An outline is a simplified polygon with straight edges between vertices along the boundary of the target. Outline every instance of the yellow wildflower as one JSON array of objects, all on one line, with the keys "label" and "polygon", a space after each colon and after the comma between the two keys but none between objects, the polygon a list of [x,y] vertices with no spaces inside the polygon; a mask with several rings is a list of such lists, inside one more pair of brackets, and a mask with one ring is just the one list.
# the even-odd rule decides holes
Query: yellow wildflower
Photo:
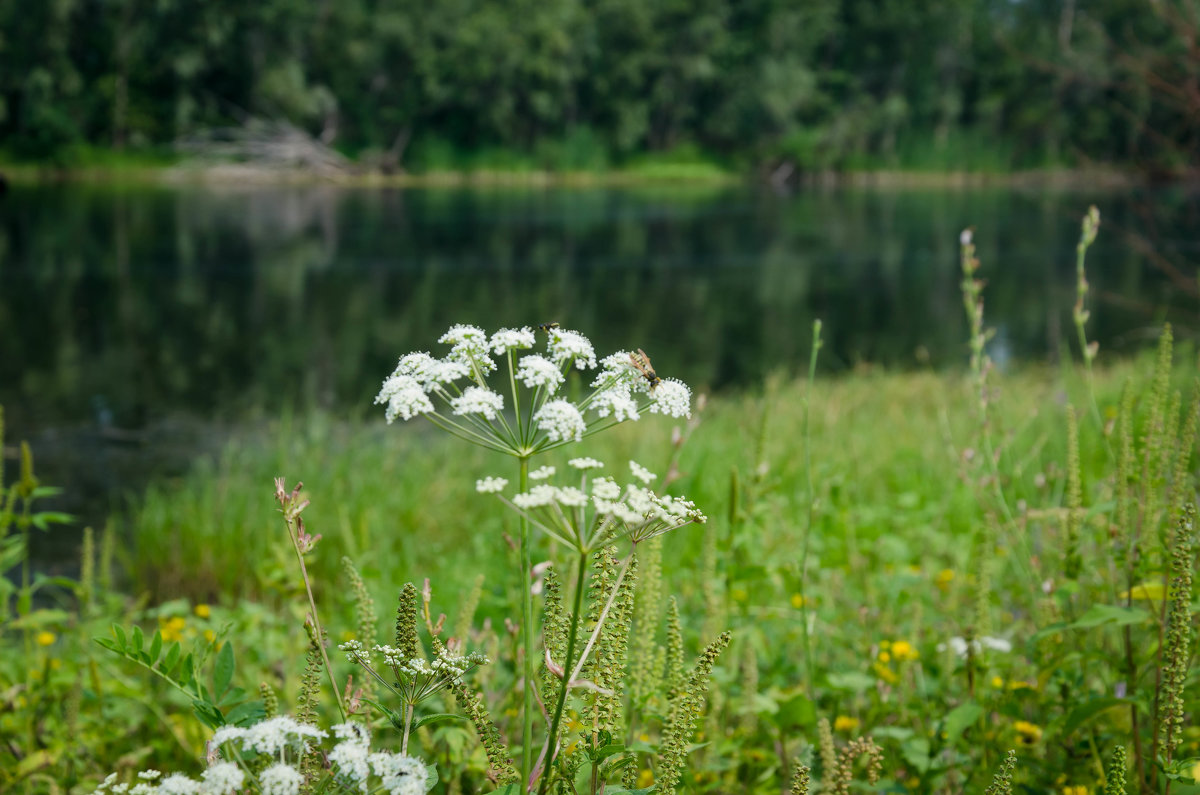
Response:
[{"label": "yellow wildflower", "polygon": [[892,654],[897,661],[915,660],[919,658],[919,654],[915,648],[907,641],[901,640],[892,643],[891,650]]},{"label": "yellow wildflower", "polygon": [[935,585],[943,592],[947,591],[951,582],[955,579],[955,572],[950,569],[943,569],[935,576]]},{"label": "yellow wildflower", "polygon": [[880,663],[874,663],[873,668],[878,678],[890,684],[894,685],[898,683],[899,679],[898,675],[889,667]]},{"label": "yellow wildflower", "polygon": [[740,602],[745,602],[748,598],[748,592],[744,589],[739,588],[732,591],[731,595],[734,600]]},{"label": "yellow wildflower", "polygon": [[179,616],[174,616],[164,622],[160,620],[161,625],[160,630],[164,642],[170,642],[182,640],[183,636],[183,630],[186,626],[186,619]]},{"label": "yellow wildflower", "polygon": [[885,651],[881,651],[878,656],[879,661],[883,663],[887,663],[891,661],[891,656],[889,652]]},{"label": "yellow wildflower", "polygon": [[639,772],[637,782],[637,787],[640,789],[646,789],[650,787],[654,781],[653,773],[648,769],[644,769]]},{"label": "yellow wildflower", "polygon": [[859,724],[859,719],[850,716],[838,715],[835,719],[833,728],[837,731],[852,731],[858,728]]},{"label": "yellow wildflower", "polygon": [[1074,785],[1063,787],[1061,791],[1061,795],[1090,795],[1090,791],[1089,788],[1083,785]]},{"label": "yellow wildflower", "polygon": [[1013,724],[1014,730],[1018,733],[1020,741],[1025,744],[1031,745],[1039,741],[1042,735],[1042,729],[1038,726],[1027,721],[1019,720]]},{"label": "yellow wildflower", "polygon": [[799,609],[805,606],[806,602],[805,598],[800,593],[793,593],[790,600],[793,608]]},{"label": "yellow wildflower", "polygon": [[51,658],[48,662],[51,670],[58,670],[61,668],[62,662],[59,658]]},{"label": "yellow wildflower", "polygon": [[998,676],[994,676],[991,681],[992,687],[999,689],[1003,688],[1005,684],[1003,678]]},{"label": "yellow wildflower", "polygon": [[1200,782],[1200,763],[1198,763],[1191,769],[1191,775],[1195,782]]},{"label": "yellow wildflower", "polygon": [[37,634],[35,638],[37,644],[44,647],[54,644],[57,639],[57,635],[55,633],[48,631],[42,631]]},{"label": "yellow wildflower", "polygon": [[208,619],[211,615],[211,609],[209,605],[205,604],[198,604],[194,606],[193,611],[196,616],[203,619]]}]

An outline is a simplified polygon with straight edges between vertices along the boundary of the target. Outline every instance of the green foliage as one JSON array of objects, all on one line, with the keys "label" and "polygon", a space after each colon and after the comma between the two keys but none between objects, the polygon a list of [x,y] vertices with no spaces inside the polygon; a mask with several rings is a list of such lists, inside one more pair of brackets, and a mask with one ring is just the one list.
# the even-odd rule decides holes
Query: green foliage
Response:
[{"label": "green foliage", "polygon": [[582,5],[564,0],[412,4],[391,0],[268,0],[250,5],[221,0],[199,4],[174,0],[59,1],[28,11],[9,3],[0,12],[0,138],[17,158],[78,165],[105,160],[102,149],[154,151],[198,130],[238,123],[248,116],[287,121],[383,170],[603,170],[634,156],[632,171],[658,179],[711,178],[711,164],[645,160],[646,154],[677,151],[689,143],[729,161],[808,170],[882,168],[991,172],[1023,167],[1120,161],[1168,171],[1186,169],[1198,131],[1194,96],[1171,89],[1193,73],[1186,3],[1176,0],[1144,6],[1113,0],[1083,4],[967,2],[868,4],[837,0],[804,3],[652,0],[610,0]]}]

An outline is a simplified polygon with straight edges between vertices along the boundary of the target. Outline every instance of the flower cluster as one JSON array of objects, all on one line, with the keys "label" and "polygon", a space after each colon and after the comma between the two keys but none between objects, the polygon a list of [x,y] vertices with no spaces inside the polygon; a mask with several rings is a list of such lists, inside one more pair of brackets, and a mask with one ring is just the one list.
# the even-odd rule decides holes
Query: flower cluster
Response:
[{"label": "flower cluster", "polygon": [[[164,775],[156,770],[140,771],[133,782],[120,782],[116,773],[109,775],[94,791],[100,795],[232,795],[236,793],[254,793],[258,795],[298,795],[306,783],[312,791],[358,793],[385,791],[391,795],[423,795],[429,788],[430,775],[421,759],[391,752],[370,750],[370,731],[359,723],[345,723],[332,727],[333,734],[340,742],[328,751],[329,770],[320,770],[318,780],[307,782],[298,760],[311,744],[328,737],[329,733],[286,716],[278,716],[248,727],[225,726],[217,730],[209,743],[212,749],[220,749],[227,758],[222,760],[215,752],[209,755],[214,760],[197,780],[179,773]],[[246,765],[242,757],[263,754],[275,760],[266,767]]]},{"label": "flower cluster", "polygon": [[[652,482],[657,476],[633,460],[629,462],[632,476],[641,483],[621,484],[609,477],[587,477],[590,470],[604,467],[601,462],[590,459],[572,459],[570,465],[581,472],[579,485],[557,485],[541,482],[509,498],[500,494],[507,483],[497,477],[477,481],[477,492],[497,494],[511,507],[526,516],[549,535],[576,549],[586,551],[613,537],[627,537],[636,544],[687,524],[706,522],[706,517],[690,500],[655,493],[643,485]],[[553,467],[545,467],[537,480],[544,480],[553,475]]]},{"label": "flower cluster", "polygon": [[[490,335],[479,327],[459,324],[450,328],[438,341],[451,346],[449,353],[440,359],[426,352],[413,352],[401,357],[395,371],[384,381],[375,403],[384,405],[387,422],[425,416],[437,426],[471,442],[523,458],[547,448],[581,440],[586,435],[620,422],[639,419],[643,410],[675,417],[690,417],[691,390],[677,379],[657,377],[644,354],[621,351],[598,360],[592,343],[579,332],[553,327],[547,329],[545,353],[519,353],[534,348],[538,336],[530,327],[501,329]],[[576,403],[557,395],[570,370],[587,371],[599,368],[590,393]],[[499,370],[498,357],[507,361],[507,376],[499,389],[487,379]]]},{"label": "flower cluster", "polygon": [[372,665],[372,652],[367,650],[355,639],[342,644],[338,648],[345,653],[349,661],[360,665],[373,677],[401,697],[405,703],[414,705],[442,690],[451,687],[476,667],[489,664],[490,660],[483,653],[473,652],[466,655],[456,654],[439,644],[435,658],[432,662],[423,658],[410,656],[402,650],[391,646],[377,645],[372,650],[392,672],[395,682],[387,682]]}]

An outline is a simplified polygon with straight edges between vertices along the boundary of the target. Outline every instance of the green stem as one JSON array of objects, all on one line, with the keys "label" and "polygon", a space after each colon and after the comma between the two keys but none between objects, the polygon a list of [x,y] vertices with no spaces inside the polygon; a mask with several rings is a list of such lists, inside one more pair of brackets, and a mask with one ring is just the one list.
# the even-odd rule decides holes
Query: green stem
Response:
[{"label": "green stem", "polygon": [[309,604],[315,632],[316,644],[320,652],[343,723],[347,716],[341,693],[335,679],[325,646],[325,639],[318,615],[310,580],[292,521],[288,518],[285,522],[293,548],[297,556]]},{"label": "green stem", "polygon": [[[528,579],[532,569],[531,554],[531,529],[529,521],[523,514],[520,518],[520,546],[521,564],[520,581],[524,655],[523,666],[523,704],[521,785],[523,793],[529,790],[532,768],[534,700],[534,674],[535,638],[533,628],[532,595]],[[528,491],[529,460],[527,455],[519,458],[519,486],[521,494]]]},{"label": "green stem", "polygon": [[810,421],[812,396],[818,353],[821,346],[820,334],[821,330],[821,320],[815,320],[813,328],[813,340],[810,358],[807,393],[805,404],[804,424],[805,454],[808,497],[807,519],[802,540],[801,567],[799,588],[801,617],[801,629],[805,668],[805,686],[810,699],[812,695],[813,672],[808,621],[807,574],[811,532],[814,519],[816,502],[812,469]]},{"label": "green stem", "polygon": [[413,705],[410,701],[406,708],[405,721],[405,726],[402,739],[402,743],[401,754],[407,754],[408,744],[412,725]]},{"label": "green stem", "polygon": [[574,604],[569,631],[566,657],[563,663],[563,672],[562,683],[547,741],[549,748],[539,787],[539,795],[545,795],[550,779],[550,771],[558,749],[558,731],[568,694],[570,678],[569,674],[574,664],[574,653],[577,637],[577,631],[581,615],[587,568],[587,553],[580,551]]}]

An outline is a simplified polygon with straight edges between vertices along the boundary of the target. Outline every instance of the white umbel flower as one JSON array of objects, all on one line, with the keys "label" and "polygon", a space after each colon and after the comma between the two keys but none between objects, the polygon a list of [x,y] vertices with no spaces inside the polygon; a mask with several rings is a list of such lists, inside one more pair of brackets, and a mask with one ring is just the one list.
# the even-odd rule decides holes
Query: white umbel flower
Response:
[{"label": "white umbel flower", "polygon": [[502,395],[491,390],[476,386],[470,386],[459,396],[449,401],[455,415],[479,414],[490,420],[496,419],[498,412],[503,410],[504,400]]},{"label": "white umbel flower", "polygon": [[630,460],[629,464],[632,474],[638,479],[647,484],[656,479],[657,475],[651,472],[636,461]]},{"label": "white umbel flower", "polygon": [[519,508],[527,510],[537,508],[550,506],[557,500],[558,489],[552,485],[540,484],[531,488],[528,492],[515,495],[512,499],[512,503]]},{"label": "white umbel flower", "polygon": [[633,367],[630,353],[626,351],[619,351],[603,358],[600,362],[601,371],[590,385],[594,388],[611,388],[631,385],[644,380],[638,371]]},{"label": "white umbel flower", "polygon": [[325,732],[313,726],[299,722],[288,716],[279,716],[254,724],[247,730],[242,743],[243,748],[271,756],[277,755],[284,747],[302,748],[307,745],[307,739],[319,739],[328,736]]},{"label": "white umbel flower", "polygon": [[581,457],[568,460],[568,465],[579,470],[586,470],[603,468],[604,464],[596,459],[588,457]]},{"label": "white umbel flower", "polygon": [[328,762],[337,768],[338,775],[356,784],[363,793],[367,793],[370,770],[368,761],[369,753],[369,734],[364,726],[347,722],[334,727],[334,734],[344,740],[336,746],[328,753]]},{"label": "white umbel flower", "polygon": [[559,504],[568,507],[583,507],[587,505],[588,501],[587,495],[579,489],[574,487],[561,487],[557,489],[556,500]]},{"label": "white umbel flower", "polygon": [[459,324],[451,327],[438,341],[453,346],[447,360],[478,368],[479,372],[485,375],[495,370],[496,366],[488,354],[491,348],[488,336],[481,328],[470,325]]},{"label": "white umbel flower", "polygon": [[586,422],[577,408],[569,401],[558,399],[546,403],[534,415],[538,428],[545,432],[551,442],[572,440],[577,442],[581,440],[586,427]]},{"label": "white umbel flower", "polygon": [[303,779],[302,774],[295,768],[284,763],[277,763],[263,770],[259,777],[262,795],[298,795]]},{"label": "white umbel flower", "polygon": [[476,481],[476,492],[485,494],[501,492],[508,485],[508,480],[504,478],[494,477],[488,477]]},{"label": "white umbel flower", "polygon": [[370,764],[375,773],[380,777],[383,787],[392,795],[423,795],[426,790],[425,784],[427,776],[424,764],[420,759],[395,753],[379,752],[370,755]]},{"label": "white umbel flower", "polygon": [[434,412],[433,405],[419,381],[415,377],[406,375],[394,375],[385,381],[381,390],[376,398],[375,403],[387,403],[386,420],[390,424],[398,417],[406,421],[417,415]]},{"label": "white umbel flower", "polygon": [[691,390],[685,383],[673,378],[665,378],[651,392],[652,400],[649,410],[653,413],[661,413],[668,416],[680,418],[690,418]]},{"label": "white umbel flower", "polygon": [[206,795],[231,795],[242,787],[244,780],[244,773],[235,762],[219,761],[213,764],[202,774],[203,790]]},{"label": "white umbel flower", "polygon": [[175,773],[168,776],[158,783],[157,789],[150,788],[150,791],[155,792],[159,795],[196,795],[202,791],[202,784],[182,774]]},{"label": "white umbel flower", "polygon": [[595,352],[591,342],[583,335],[574,331],[559,329],[554,329],[549,332],[548,350],[554,363],[560,366],[573,360],[579,370],[596,368],[597,364]]},{"label": "white umbel flower", "polygon": [[549,478],[555,474],[556,468],[552,466],[543,466],[527,474],[530,480],[544,480]]},{"label": "white umbel flower", "polygon": [[599,417],[604,418],[611,416],[618,422],[629,420],[637,421],[640,417],[637,402],[629,395],[629,388],[625,386],[602,391],[593,398],[588,408],[594,409]]},{"label": "white umbel flower", "polygon": [[532,354],[523,357],[519,363],[516,374],[516,379],[520,381],[528,388],[544,387],[549,394],[555,392],[564,380],[564,375],[556,364],[550,360],[538,354]]},{"label": "white umbel flower", "polygon": [[527,326],[519,329],[506,328],[497,331],[491,336],[490,346],[494,354],[502,355],[513,349],[530,349],[535,343],[535,336],[533,330]]}]

